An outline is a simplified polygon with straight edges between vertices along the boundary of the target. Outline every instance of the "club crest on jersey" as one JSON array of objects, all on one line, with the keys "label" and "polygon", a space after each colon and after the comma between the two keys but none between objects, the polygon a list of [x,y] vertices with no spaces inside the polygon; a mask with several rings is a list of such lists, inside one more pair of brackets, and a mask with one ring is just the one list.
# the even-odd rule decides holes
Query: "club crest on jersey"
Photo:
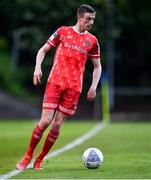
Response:
[{"label": "club crest on jersey", "polygon": [[86,40],[85,43],[86,46],[90,46],[90,41],[88,40]]}]

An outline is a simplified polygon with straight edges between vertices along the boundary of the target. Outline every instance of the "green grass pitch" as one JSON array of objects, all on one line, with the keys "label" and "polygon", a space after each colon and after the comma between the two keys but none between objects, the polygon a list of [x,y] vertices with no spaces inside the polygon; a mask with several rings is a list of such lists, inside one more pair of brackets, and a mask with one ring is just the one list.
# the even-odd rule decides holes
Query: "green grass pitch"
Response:
[{"label": "green grass pitch", "polygon": [[[151,123],[111,123],[96,135],[90,139],[86,141],[81,145],[61,154],[49,159],[45,160],[43,164],[44,169],[40,171],[36,171],[33,169],[28,169],[11,178],[20,179],[151,179]],[[16,164],[21,158],[24,154],[28,144],[29,138],[35,122],[29,121],[0,121],[0,176],[7,173],[12,170],[14,170]],[[60,148],[66,144],[71,142],[82,135],[87,132],[95,126],[97,122],[91,121],[93,122],[69,122],[69,120],[65,122],[62,128],[61,135],[57,142],[53,148],[52,151]],[[85,149],[92,146],[99,148],[103,152],[104,156],[104,160],[103,164],[100,168],[96,169],[88,169],[83,166],[81,158],[83,153]],[[41,142],[36,149],[35,156],[40,150],[43,142]],[[43,135],[46,136],[46,133]]]}]

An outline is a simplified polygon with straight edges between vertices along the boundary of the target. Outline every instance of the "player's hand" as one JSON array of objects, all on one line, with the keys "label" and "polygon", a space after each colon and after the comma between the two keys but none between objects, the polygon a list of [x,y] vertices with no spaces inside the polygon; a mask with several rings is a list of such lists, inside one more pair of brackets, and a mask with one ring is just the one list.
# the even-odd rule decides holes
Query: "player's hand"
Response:
[{"label": "player's hand", "polygon": [[91,86],[87,94],[87,100],[89,101],[93,101],[95,99],[96,95],[96,89],[92,87]]},{"label": "player's hand", "polygon": [[41,82],[42,72],[41,68],[35,68],[34,74],[33,77],[33,84],[36,85],[40,84]]}]

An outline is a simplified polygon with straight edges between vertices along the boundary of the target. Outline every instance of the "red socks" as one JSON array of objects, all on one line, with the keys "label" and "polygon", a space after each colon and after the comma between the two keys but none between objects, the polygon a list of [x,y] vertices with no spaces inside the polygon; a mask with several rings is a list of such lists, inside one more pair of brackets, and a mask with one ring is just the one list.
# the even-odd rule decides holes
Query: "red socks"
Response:
[{"label": "red socks", "polygon": [[[44,143],[43,148],[41,152],[36,159],[37,161],[37,159],[42,161],[43,159],[49,151],[54,144],[59,135],[59,132],[55,132],[53,128],[51,128],[50,132],[48,134]],[[34,129],[32,133],[31,140],[30,138],[30,143],[27,151],[26,154],[27,155],[31,158],[32,158],[34,150],[37,145],[41,139],[42,136],[44,131],[46,130],[41,128],[40,128],[38,124],[37,124]]]},{"label": "red socks", "polygon": [[31,140],[30,138],[30,142],[26,155],[33,157],[31,156],[33,156],[33,152],[36,146],[39,142],[42,136],[44,131],[45,131],[46,128],[43,129],[37,124],[34,129],[32,133]]},{"label": "red socks", "polygon": [[52,127],[46,138],[43,148],[41,152],[36,159],[37,160],[43,160],[43,159],[49,151],[54,144],[59,135],[59,132],[55,132],[53,128]]}]

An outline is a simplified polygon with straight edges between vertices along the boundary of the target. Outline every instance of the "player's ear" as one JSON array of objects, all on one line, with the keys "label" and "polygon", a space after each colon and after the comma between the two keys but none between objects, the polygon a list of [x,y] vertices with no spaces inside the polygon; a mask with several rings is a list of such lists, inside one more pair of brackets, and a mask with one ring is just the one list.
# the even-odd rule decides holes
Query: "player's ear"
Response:
[{"label": "player's ear", "polygon": [[78,22],[81,18],[81,16],[79,14],[77,17]]},{"label": "player's ear", "polygon": [[80,23],[83,16],[81,15],[79,15],[78,17],[77,15],[77,19],[79,23]]}]

